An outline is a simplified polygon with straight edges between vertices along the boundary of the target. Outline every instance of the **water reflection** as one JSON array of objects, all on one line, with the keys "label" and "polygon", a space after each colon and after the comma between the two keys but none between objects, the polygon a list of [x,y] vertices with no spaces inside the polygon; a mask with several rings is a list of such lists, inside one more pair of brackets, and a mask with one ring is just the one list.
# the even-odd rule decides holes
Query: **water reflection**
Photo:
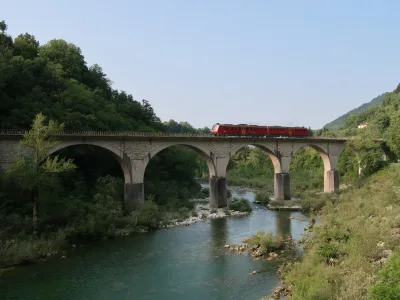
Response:
[{"label": "water reflection", "polygon": [[[210,222],[210,228],[211,242],[212,250],[215,251],[222,248],[227,243],[228,235],[228,231],[227,218],[222,218],[218,219],[211,219]],[[220,252],[216,252],[211,254],[216,255],[220,253]]]},{"label": "water reflection", "polygon": [[282,236],[286,237],[290,235],[291,237],[292,233],[291,226],[291,222],[290,215],[291,217],[291,212],[283,211],[278,212],[275,217],[276,223],[276,234]]}]

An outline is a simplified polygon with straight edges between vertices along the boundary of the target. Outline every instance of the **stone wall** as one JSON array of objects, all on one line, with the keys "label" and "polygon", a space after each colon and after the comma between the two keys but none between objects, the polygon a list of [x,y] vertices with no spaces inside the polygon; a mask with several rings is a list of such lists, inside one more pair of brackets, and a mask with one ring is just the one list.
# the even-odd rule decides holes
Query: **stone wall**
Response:
[{"label": "stone wall", "polygon": [[14,157],[19,153],[25,153],[25,154],[29,153],[29,150],[23,150],[21,149],[23,148],[19,147],[19,140],[0,140],[0,168],[2,169],[6,169],[11,166]]}]

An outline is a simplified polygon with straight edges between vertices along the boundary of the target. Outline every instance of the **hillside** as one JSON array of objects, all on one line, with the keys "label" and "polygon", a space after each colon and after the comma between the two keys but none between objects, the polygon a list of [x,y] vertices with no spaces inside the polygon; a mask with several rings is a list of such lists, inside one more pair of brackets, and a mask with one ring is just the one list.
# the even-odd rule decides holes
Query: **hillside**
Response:
[{"label": "hillside", "polygon": [[307,249],[307,254],[301,262],[288,265],[282,269],[285,282],[294,286],[291,300],[302,299],[398,299],[400,287],[398,283],[400,279],[400,255],[398,248],[400,241],[399,227],[400,197],[397,188],[400,177],[400,168],[395,165],[381,171],[354,187],[344,192],[336,199],[322,209],[319,214],[320,223],[308,232],[304,239],[304,244]]},{"label": "hillside", "polygon": [[360,113],[367,110],[367,109],[373,107],[378,106],[383,102],[384,96],[388,93],[384,93],[380,95],[371,100],[370,102],[362,104],[362,105],[346,113],[334,120],[326,124],[324,127],[328,129],[340,129],[344,124],[346,119],[352,114]]}]

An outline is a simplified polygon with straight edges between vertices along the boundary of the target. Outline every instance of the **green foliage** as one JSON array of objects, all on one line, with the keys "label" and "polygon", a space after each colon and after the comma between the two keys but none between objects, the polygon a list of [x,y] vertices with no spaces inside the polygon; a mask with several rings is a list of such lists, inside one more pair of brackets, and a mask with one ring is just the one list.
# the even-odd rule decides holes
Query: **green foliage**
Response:
[{"label": "green foliage", "polygon": [[139,208],[138,210],[133,213],[135,216],[137,220],[137,225],[145,227],[147,229],[157,229],[160,225],[160,223],[162,219],[162,215],[157,204],[152,201],[145,201]]},{"label": "green foliage", "polygon": [[396,252],[396,254],[389,258],[387,263],[379,273],[379,281],[375,285],[371,287],[371,291],[370,293],[372,299],[381,300],[392,300],[399,299],[400,293],[400,254]]},{"label": "green foliage", "polygon": [[49,155],[50,151],[56,147],[59,142],[50,135],[62,130],[64,125],[58,125],[55,121],[50,121],[48,125],[44,125],[45,117],[40,113],[34,119],[31,130],[26,132],[21,142],[22,150],[33,150],[25,155],[21,155],[13,162],[12,167],[8,170],[8,175],[14,177],[23,189],[25,189],[32,193],[33,215],[33,230],[36,231],[37,223],[37,206],[38,196],[41,190],[52,183],[51,178],[52,174],[73,170],[77,167],[70,159],[66,160],[57,156],[50,158]]},{"label": "green foliage", "polygon": [[[125,92],[113,89],[110,80],[99,65],[88,66],[80,48],[72,43],[59,39],[54,39],[42,45],[30,33],[21,34],[14,39],[7,34],[7,24],[2,20],[0,28],[0,128],[29,129],[33,119],[33,127],[24,138],[22,148],[8,176],[0,175],[0,240],[15,240],[7,244],[8,258],[10,251],[16,254],[12,261],[22,259],[16,250],[20,245],[29,248],[31,259],[39,256],[35,242],[43,239],[43,245],[56,248],[61,246],[52,243],[56,233],[61,230],[68,241],[80,240],[127,234],[140,227],[153,229],[171,217],[186,217],[194,204],[188,203],[189,198],[199,196],[201,188],[194,178],[209,172],[204,160],[196,151],[185,147],[176,147],[165,149],[152,159],[147,167],[145,177],[145,192],[153,199],[138,210],[143,214],[127,215],[123,208],[123,174],[120,166],[109,151],[98,147],[85,145],[68,147],[48,156],[58,142],[49,136],[54,132],[64,130],[101,130],[206,133],[210,132],[209,128],[195,129],[186,122],[181,122],[178,129],[173,126],[177,122],[162,123],[147,100],[138,101]],[[27,233],[32,231],[32,220],[40,235],[31,238]],[[36,212],[32,213],[31,205],[28,200],[39,204]],[[75,172],[60,172],[72,169],[72,160],[76,166]],[[26,156],[28,151],[34,156]],[[44,115],[51,120],[45,121]]]},{"label": "green foliage", "polygon": [[252,212],[252,208],[251,205],[247,199],[243,198],[234,198],[229,202],[228,206],[230,210],[242,212]]},{"label": "green foliage", "polygon": [[381,146],[373,140],[377,135],[376,128],[372,125],[367,127],[362,130],[358,131],[357,135],[351,140],[346,143],[348,147],[356,157],[357,161],[363,168],[363,175],[369,175],[377,171],[386,165],[382,158],[383,154],[384,154],[381,149]]},{"label": "green foliage", "polygon": [[[396,253],[399,243],[399,239],[393,235],[400,225],[398,216],[400,212],[400,200],[397,186],[400,179],[400,167],[392,166],[380,171],[364,180],[362,187],[355,187],[341,193],[335,201],[328,201],[319,214],[320,220],[306,236],[307,240],[305,245],[307,253],[300,262],[293,263],[283,268],[283,276],[286,282],[294,287],[291,299],[397,299],[399,292],[399,273],[400,267],[398,254],[393,255],[379,273],[384,251],[392,250]],[[383,241],[383,247],[379,246]]]},{"label": "green foliage", "polygon": [[322,188],[323,186],[323,177],[324,169],[323,162],[320,156],[319,152],[312,148],[308,147],[301,149],[296,153],[291,162],[290,168],[291,180],[291,186],[292,190],[298,190],[302,191],[306,190]]},{"label": "green foliage", "polygon": [[269,193],[266,191],[258,191],[260,192],[256,192],[255,198],[254,202],[261,204],[265,206],[266,206],[270,203],[271,199],[270,200]]},{"label": "green foliage", "polygon": [[245,240],[246,243],[251,247],[259,247],[260,250],[265,253],[268,252],[275,251],[284,248],[285,242],[284,244],[284,239],[280,236],[275,236],[270,232],[266,232],[260,231]]},{"label": "green foliage", "polygon": [[228,184],[252,187],[265,187],[267,181],[267,184],[272,187],[274,170],[271,160],[263,150],[257,147],[249,148],[251,147],[246,146],[233,155],[228,165],[228,171],[227,178]]}]

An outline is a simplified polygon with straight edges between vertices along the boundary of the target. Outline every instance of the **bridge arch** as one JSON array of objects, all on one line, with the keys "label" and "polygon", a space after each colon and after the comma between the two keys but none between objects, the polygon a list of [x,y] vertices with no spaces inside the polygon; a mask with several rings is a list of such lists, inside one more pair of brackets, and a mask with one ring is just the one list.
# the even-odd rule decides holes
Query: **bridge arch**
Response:
[{"label": "bridge arch", "polygon": [[[263,177],[263,180],[265,180],[265,186],[269,192],[273,193],[277,199],[282,192],[277,188],[279,184],[278,182],[282,176],[282,173],[286,173],[285,168],[287,162],[281,156],[274,147],[275,145],[271,143],[262,143],[262,141],[259,143],[241,143],[231,150],[231,162],[233,156],[238,154],[241,150],[249,146],[259,149],[259,151],[253,151],[254,155],[256,155],[255,160],[251,164],[255,167],[260,169],[261,173],[257,173],[257,175]],[[239,169],[236,170],[241,172],[243,171],[245,175],[248,169],[246,168],[242,170],[239,163]],[[236,166],[229,166],[234,168],[230,169],[234,174]],[[270,157],[270,162],[266,157]],[[246,158],[248,157],[245,153]],[[268,165],[271,163],[273,165]],[[270,191],[269,189],[273,187]]]},{"label": "bridge arch", "polygon": [[294,146],[292,157],[293,157],[301,150],[306,148],[309,147],[317,151],[319,154],[323,162],[325,172],[326,171],[332,170],[332,167],[336,168],[338,166],[332,166],[332,164],[330,158],[328,154],[328,149],[322,145],[314,144],[309,143],[311,144],[295,145]]},{"label": "bridge arch", "polygon": [[132,179],[130,173],[130,162],[124,159],[123,155],[120,150],[113,146],[109,144],[103,142],[89,141],[71,141],[67,142],[62,142],[58,144],[55,148],[49,151],[48,155],[52,155],[58,151],[70,147],[75,146],[86,145],[95,146],[106,150],[111,153],[113,158],[119,163],[123,172],[124,178],[125,183],[131,183]]},{"label": "bridge arch", "polygon": [[[282,167],[281,163],[279,159],[275,154],[273,150],[272,150],[267,146],[259,144],[249,144],[249,145],[254,146],[262,150],[268,155],[272,162],[274,169],[274,173],[281,173],[282,171]],[[248,146],[248,145],[242,145],[234,149],[232,149],[231,153],[231,157],[237,153],[244,148]]]},{"label": "bridge arch", "polygon": [[150,162],[151,158],[155,157],[158,153],[164,150],[173,146],[185,146],[195,151],[201,155],[205,160],[209,170],[209,177],[217,176],[216,175],[216,167],[209,153],[210,153],[208,149],[207,148],[197,144],[193,144],[189,142],[185,143],[179,142],[175,142],[177,143],[172,143],[164,144],[150,151],[150,156],[149,160],[147,164]]},{"label": "bridge arch", "polygon": [[[302,185],[306,184],[307,185],[312,184],[313,186],[315,188],[323,182],[324,192],[333,192],[339,190],[339,177],[338,168],[339,158],[345,147],[343,144],[335,143],[322,143],[324,144],[308,142],[310,143],[305,143],[293,145],[293,149],[291,161],[291,165],[292,167],[292,162],[297,161],[294,156],[297,154],[303,149],[308,147],[314,150],[318,153],[322,160],[323,166],[323,174],[309,173],[310,181],[304,183],[301,179],[299,182],[302,182]],[[323,176],[318,179],[319,176]],[[310,179],[314,178],[314,180]],[[298,177],[301,178],[302,176]]]}]

